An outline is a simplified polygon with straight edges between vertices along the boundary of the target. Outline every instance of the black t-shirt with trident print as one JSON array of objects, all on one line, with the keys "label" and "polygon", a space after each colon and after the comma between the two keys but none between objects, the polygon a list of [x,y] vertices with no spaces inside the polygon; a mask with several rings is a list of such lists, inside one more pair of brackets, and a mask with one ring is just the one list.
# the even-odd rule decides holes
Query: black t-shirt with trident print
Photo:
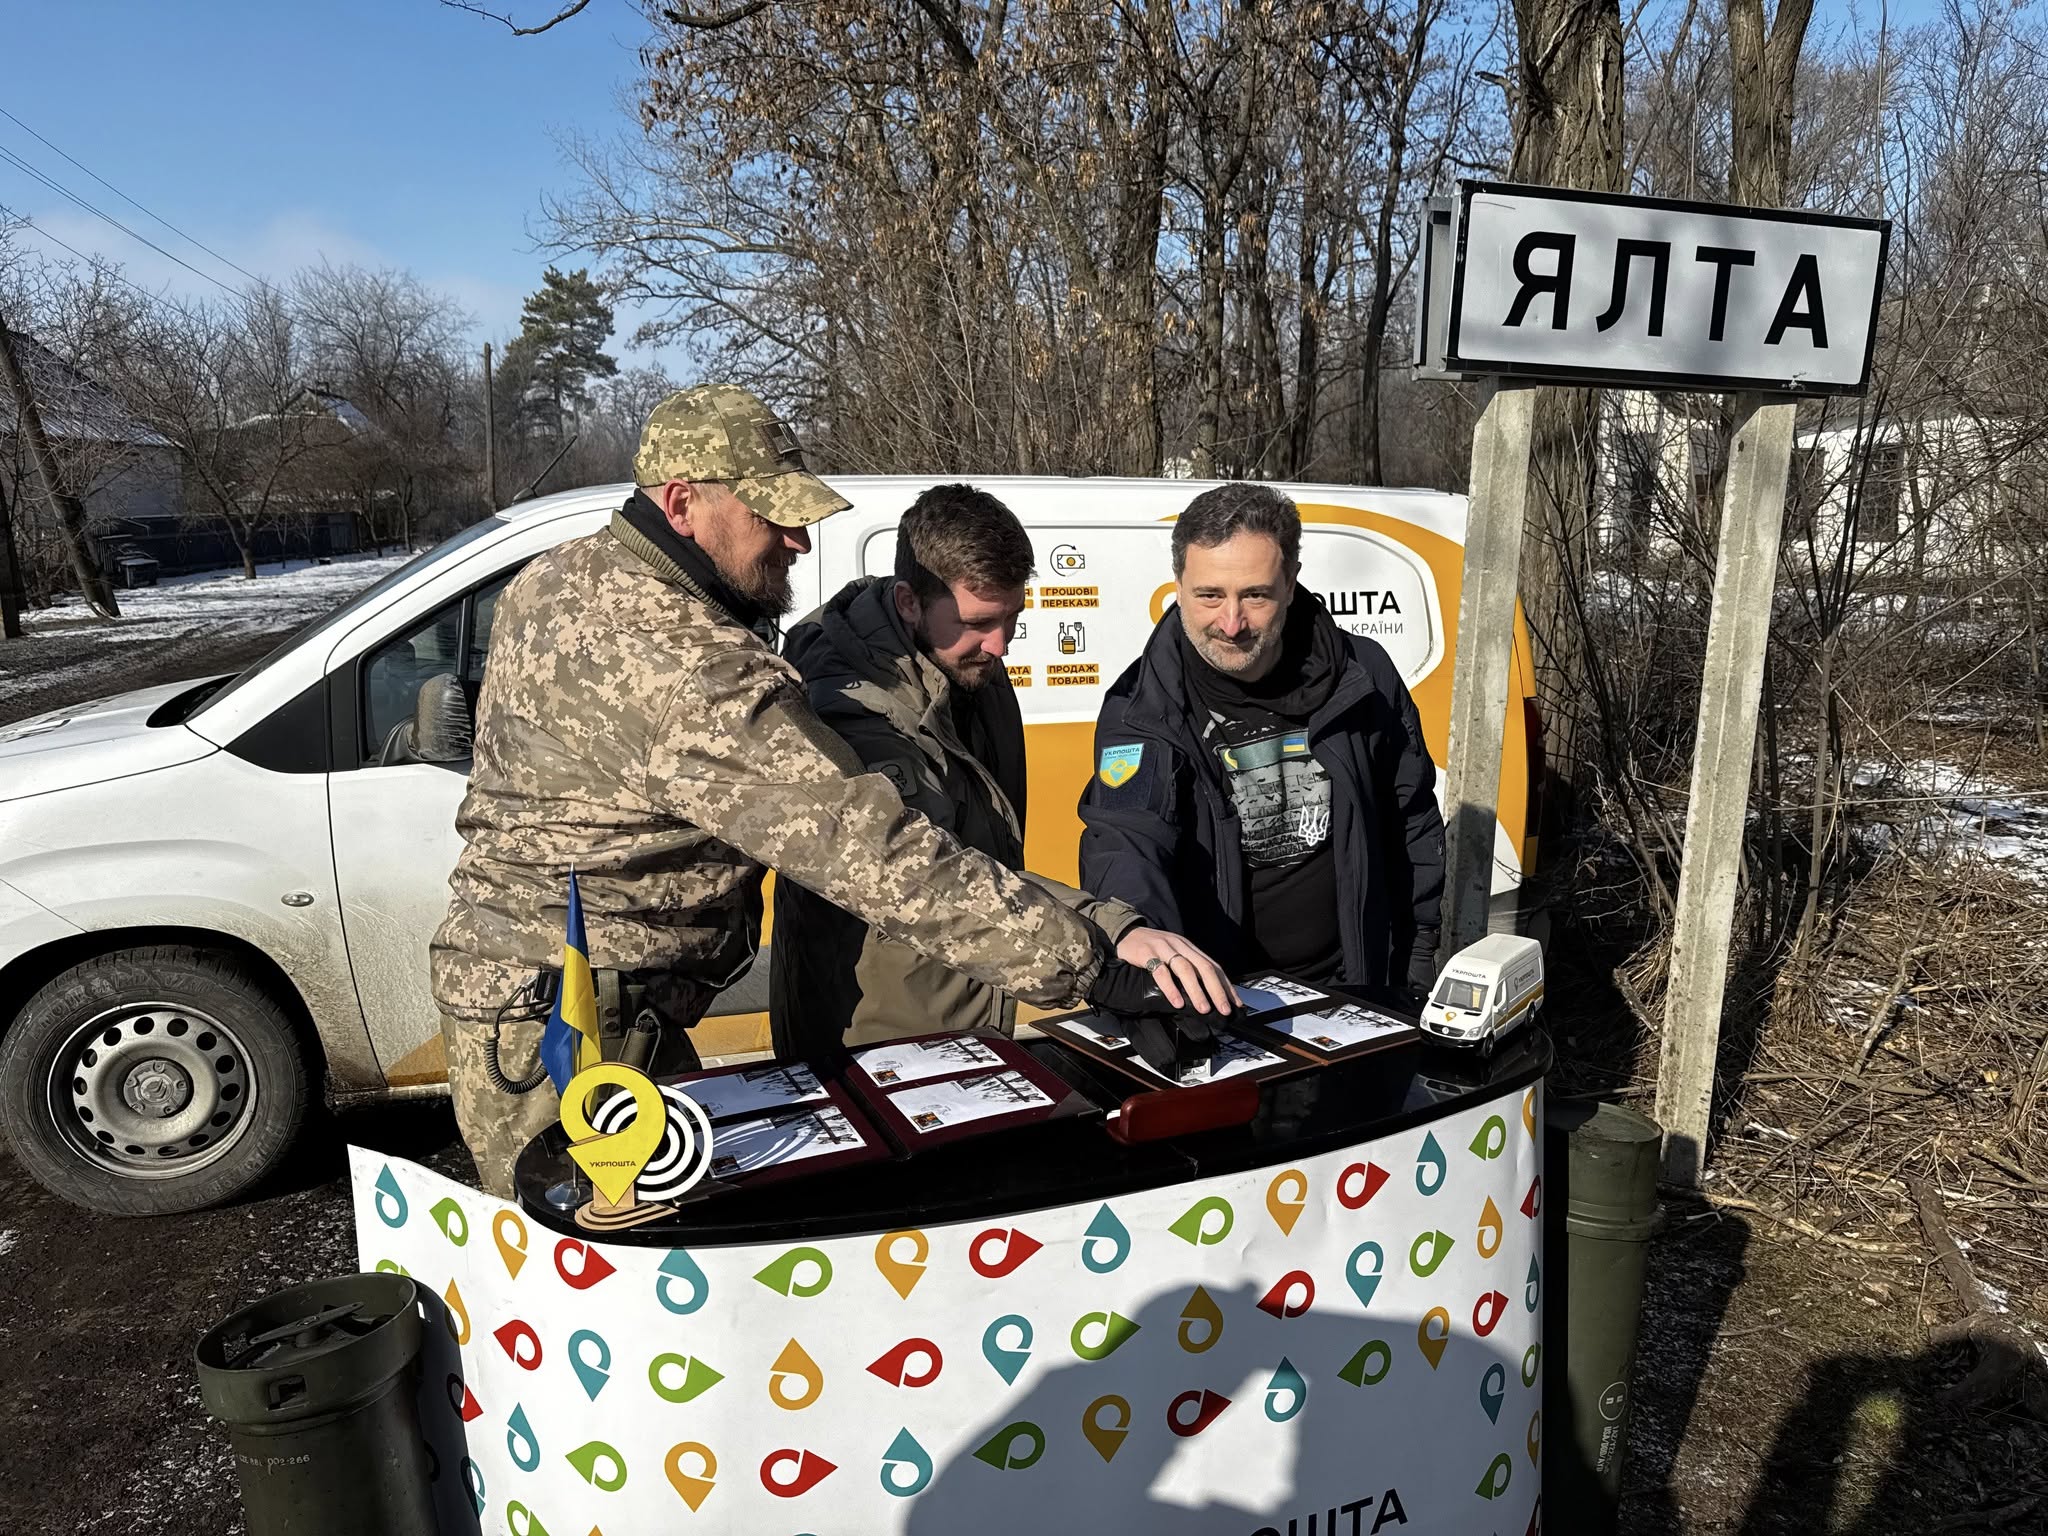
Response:
[{"label": "black t-shirt with trident print", "polygon": [[1251,968],[1279,970],[1319,985],[1337,981],[1342,969],[1337,873],[1330,834],[1331,787],[1327,772],[1311,753],[1305,727],[1335,687],[1339,661],[1328,625],[1315,624],[1312,602],[1296,601],[1285,620],[1281,657],[1268,675],[1249,686],[1209,666],[1182,633],[1186,677],[1209,717],[1202,731],[1204,745],[1216,754],[1238,821],[1246,876],[1245,959]]}]

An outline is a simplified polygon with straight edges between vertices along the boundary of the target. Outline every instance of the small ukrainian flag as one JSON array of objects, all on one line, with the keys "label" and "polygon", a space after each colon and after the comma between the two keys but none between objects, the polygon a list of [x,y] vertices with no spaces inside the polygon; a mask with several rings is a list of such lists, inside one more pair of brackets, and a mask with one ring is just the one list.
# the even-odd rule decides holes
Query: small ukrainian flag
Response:
[{"label": "small ukrainian flag", "polygon": [[580,1070],[600,1064],[602,1058],[593,978],[588,959],[584,919],[577,878],[572,867],[568,877],[567,915],[557,998],[542,1037],[539,1056],[559,1095]]}]

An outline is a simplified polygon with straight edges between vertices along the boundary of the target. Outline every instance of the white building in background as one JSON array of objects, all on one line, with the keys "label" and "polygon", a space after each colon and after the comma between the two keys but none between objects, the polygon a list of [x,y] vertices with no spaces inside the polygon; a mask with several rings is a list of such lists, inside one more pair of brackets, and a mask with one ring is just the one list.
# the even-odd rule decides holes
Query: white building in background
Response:
[{"label": "white building in background", "polygon": [[[1953,409],[1912,416],[1877,416],[1871,401],[1841,400],[1802,402],[1789,481],[1784,558],[1806,563],[1810,546],[1825,563],[1852,529],[1860,567],[1874,580],[1922,580],[1939,573],[1997,574],[2001,567],[2048,544],[2048,444],[2040,424],[2005,416],[1973,416]],[[1711,543],[1719,524],[1716,465],[1721,439],[1715,397],[1611,390],[1603,401],[1597,471],[1601,492],[1595,530],[1604,557],[1674,558],[1686,544]]]}]

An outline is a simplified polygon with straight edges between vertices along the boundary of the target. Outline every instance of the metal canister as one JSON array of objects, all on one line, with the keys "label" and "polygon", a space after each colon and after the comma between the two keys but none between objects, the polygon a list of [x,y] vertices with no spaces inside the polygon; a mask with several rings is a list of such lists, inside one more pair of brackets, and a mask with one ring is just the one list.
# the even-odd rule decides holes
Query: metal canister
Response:
[{"label": "metal canister", "polygon": [[1614,1530],[1618,1518],[1648,1246],[1658,1222],[1657,1181],[1662,1133],[1655,1121],[1619,1105],[1563,1102],[1546,1107],[1546,1269],[1565,1284],[1550,1287],[1544,1319],[1544,1423],[1552,1428],[1544,1448],[1544,1504],[1549,1528],[1593,1535]]},{"label": "metal canister", "polygon": [[434,1536],[436,1523],[417,1399],[422,1310],[417,1287],[404,1276],[377,1272],[329,1279],[282,1290],[231,1315],[202,1338],[195,1352],[203,1403],[228,1428],[250,1536],[331,1536],[375,1530],[385,1536]]}]

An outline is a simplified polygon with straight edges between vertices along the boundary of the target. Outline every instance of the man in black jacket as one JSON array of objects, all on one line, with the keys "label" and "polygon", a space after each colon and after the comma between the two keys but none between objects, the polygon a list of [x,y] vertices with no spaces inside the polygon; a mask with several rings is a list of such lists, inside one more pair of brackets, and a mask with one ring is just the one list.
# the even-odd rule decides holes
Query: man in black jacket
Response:
[{"label": "man in black jacket", "polygon": [[[1148,928],[1139,913],[1024,871],[1025,727],[1003,661],[1024,605],[1034,557],[1029,535],[1012,512],[988,492],[957,483],[926,489],[904,515],[897,531],[894,577],[857,579],[790,632],[783,654],[801,674],[809,704],[870,771],[884,774],[905,803],[966,847],[984,853],[1101,930],[1125,962],[1145,968],[1171,1001],[1200,988],[1220,1007],[1230,1002],[1229,984],[1216,965],[1179,937]],[[778,1057],[797,1059],[905,1036],[983,1028],[1014,1029],[1015,1000],[910,946],[887,924],[872,926],[797,882],[777,880],[771,984],[771,1023]]]},{"label": "man in black jacket", "polygon": [[1426,991],[1433,979],[1444,865],[1444,825],[1434,796],[1435,774],[1412,699],[1386,652],[1374,640],[1342,632],[1315,594],[1298,591],[1300,518],[1291,500],[1266,485],[1232,482],[1198,495],[1177,522],[1171,539],[1178,597],[1135,662],[1108,691],[1095,733],[1097,768],[1081,799],[1080,881],[1091,893],[1129,903],[1155,925],[1184,934],[1240,977],[1275,968],[1314,982],[1377,992]]}]

